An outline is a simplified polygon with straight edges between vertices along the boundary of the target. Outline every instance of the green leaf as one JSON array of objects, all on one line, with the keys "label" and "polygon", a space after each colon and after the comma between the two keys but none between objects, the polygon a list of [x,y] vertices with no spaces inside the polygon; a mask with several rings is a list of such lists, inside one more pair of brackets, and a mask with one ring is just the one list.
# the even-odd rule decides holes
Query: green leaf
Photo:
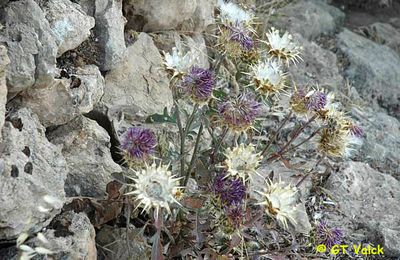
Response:
[{"label": "green leaf", "polygon": [[176,123],[176,120],[175,115],[169,115],[168,112],[167,108],[165,106],[163,113],[164,114],[154,114],[147,117],[145,121],[147,123]]}]

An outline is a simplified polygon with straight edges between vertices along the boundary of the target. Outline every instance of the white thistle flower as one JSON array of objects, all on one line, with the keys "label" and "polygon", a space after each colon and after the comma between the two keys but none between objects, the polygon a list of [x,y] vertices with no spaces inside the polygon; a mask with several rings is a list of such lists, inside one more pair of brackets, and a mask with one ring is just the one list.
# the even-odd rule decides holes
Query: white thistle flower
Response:
[{"label": "white thistle flower", "polygon": [[256,170],[262,158],[261,153],[256,153],[255,148],[252,144],[248,145],[249,146],[244,146],[244,144],[240,144],[239,146],[232,149],[227,149],[226,154],[225,152],[226,159],[224,163],[227,169],[227,176],[240,177],[244,182],[248,179],[251,178],[252,174],[256,173],[257,174]]},{"label": "white thistle flower", "polygon": [[260,61],[259,63],[252,67],[252,74],[254,82],[256,86],[257,90],[261,92],[261,94],[266,94],[266,95],[279,93],[285,86],[286,74],[283,72],[281,64],[277,60],[269,59],[265,61]]},{"label": "white thistle flower", "polygon": [[194,54],[191,50],[185,53],[180,49],[176,48],[178,47],[173,47],[172,49],[172,53],[165,53],[164,51],[164,57],[165,61],[164,63],[167,69],[173,71],[173,75],[174,77],[178,75],[186,74],[191,66],[195,63],[196,59]]},{"label": "white thistle flower", "polygon": [[265,211],[269,217],[275,218],[278,222],[284,229],[288,230],[288,222],[296,226],[296,209],[298,196],[298,192],[297,188],[286,184],[280,180],[276,183],[271,182],[273,181],[268,180],[266,184],[266,188],[264,192],[258,191],[257,192],[262,195],[264,200],[257,204],[265,206]]},{"label": "white thistle flower", "polygon": [[171,213],[170,204],[176,203],[180,203],[175,199],[175,195],[180,188],[178,186],[180,178],[176,178],[168,169],[168,166],[161,165],[157,167],[156,164],[148,165],[146,164],[143,170],[135,172],[137,177],[129,177],[136,183],[132,184],[134,190],[125,194],[126,195],[133,195],[139,203],[137,207],[143,206],[143,211],[147,211],[153,207],[157,216],[159,211],[162,208],[166,209],[168,213]]},{"label": "white thistle flower", "polygon": [[220,18],[222,23],[234,25],[237,24],[248,24],[252,22],[253,16],[251,13],[247,12],[232,2],[226,3],[223,0],[219,0]]},{"label": "white thistle flower", "polygon": [[286,31],[281,38],[280,32],[274,28],[270,28],[272,29],[266,34],[267,38],[267,44],[269,48],[269,54],[274,56],[285,61],[289,65],[290,62],[296,63],[300,59],[300,53],[301,47],[296,44],[293,40],[293,36]]}]

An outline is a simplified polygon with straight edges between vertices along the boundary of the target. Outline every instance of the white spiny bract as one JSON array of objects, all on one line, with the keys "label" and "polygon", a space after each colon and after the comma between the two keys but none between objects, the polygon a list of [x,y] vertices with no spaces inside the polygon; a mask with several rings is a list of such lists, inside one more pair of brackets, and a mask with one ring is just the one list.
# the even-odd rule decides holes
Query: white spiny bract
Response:
[{"label": "white spiny bract", "polygon": [[298,196],[298,192],[297,188],[286,184],[280,180],[274,184],[272,181],[268,180],[264,191],[256,191],[263,196],[263,200],[258,205],[264,205],[266,214],[272,218],[276,219],[281,226],[288,231],[289,226],[288,223],[291,223],[292,225],[296,225],[296,213],[297,215],[296,209]]},{"label": "white spiny bract", "polygon": [[257,90],[263,95],[267,95],[279,93],[285,86],[286,75],[283,71],[280,62],[274,59],[267,59],[269,60],[261,61],[252,67],[252,72],[253,80]]},{"label": "white spiny bract", "polygon": [[[21,252],[19,260],[28,260],[38,255],[50,255],[54,254],[54,252],[42,246],[39,246],[33,247],[23,244],[29,236],[27,233],[22,233],[17,239],[17,247]],[[42,233],[38,233],[37,235],[37,239],[43,244],[48,244],[49,242]]]},{"label": "white spiny bract", "polygon": [[260,154],[256,152],[254,145],[250,144],[246,146],[244,144],[240,144],[240,145],[232,149],[228,149],[225,153],[226,159],[224,163],[227,170],[227,176],[231,176],[235,178],[241,178],[244,182],[248,179],[252,177],[252,174],[257,173],[256,170],[262,158]]},{"label": "white spiny bract", "polygon": [[289,66],[290,62],[296,63],[300,59],[300,55],[301,47],[296,44],[293,39],[292,35],[287,32],[284,33],[283,36],[280,36],[280,32],[274,28],[270,28],[272,29],[266,34],[267,38],[266,44],[268,45],[269,49],[269,54],[276,57],[280,60],[285,61]]},{"label": "white spiny bract", "polygon": [[232,2],[226,3],[222,0],[219,0],[219,3],[220,15],[219,15],[221,22],[227,25],[248,24],[250,24],[253,18],[254,18],[252,14],[244,10],[240,7]]},{"label": "white spiny bract", "polygon": [[156,216],[162,208],[166,209],[169,214],[171,214],[170,205],[175,203],[179,204],[175,197],[180,188],[178,186],[180,178],[176,178],[168,169],[169,166],[163,165],[158,166],[154,163],[151,165],[147,165],[141,170],[135,172],[136,177],[127,177],[131,179],[136,183],[130,185],[134,190],[125,194],[126,195],[133,195],[139,203],[136,208],[143,207],[143,211],[148,211],[152,208],[155,210]]},{"label": "white spiny bract", "polygon": [[176,47],[172,47],[172,53],[164,53],[164,57],[165,61],[164,63],[167,69],[173,72],[174,77],[178,75],[186,74],[189,70],[190,67],[195,63],[197,59],[196,59],[194,54],[192,51],[184,52]]}]

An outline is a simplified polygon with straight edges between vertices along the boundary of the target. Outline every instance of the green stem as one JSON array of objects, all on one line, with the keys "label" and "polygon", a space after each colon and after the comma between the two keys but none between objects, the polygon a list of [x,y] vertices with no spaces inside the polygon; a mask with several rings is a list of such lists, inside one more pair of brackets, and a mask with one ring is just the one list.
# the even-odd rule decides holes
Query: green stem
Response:
[{"label": "green stem", "polygon": [[203,125],[201,122],[200,128],[199,128],[196,140],[194,149],[190,163],[185,177],[184,184],[183,186],[186,187],[187,184],[190,177],[190,174],[193,168],[194,164],[195,161],[197,157],[196,157],[199,147],[201,137],[203,129]]},{"label": "green stem", "polygon": [[180,172],[181,170],[181,175],[179,176],[183,176],[184,172],[184,163],[185,165],[184,158],[184,149],[185,139],[184,132],[182,126],[182,122],[180,116],[179,108],[177,103],[175,103],[175,114],[178,127],[179,134],[180,138],[180,168],[181,166]]}]

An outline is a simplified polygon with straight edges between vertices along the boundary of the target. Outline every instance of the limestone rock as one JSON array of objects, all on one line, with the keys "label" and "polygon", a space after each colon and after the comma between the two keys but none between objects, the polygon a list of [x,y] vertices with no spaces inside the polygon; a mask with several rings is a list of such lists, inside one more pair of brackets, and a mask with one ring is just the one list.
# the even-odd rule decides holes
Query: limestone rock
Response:
[{"label": "limestone rock", "polygon": [[55,215],[59,213],[59,208],[63,205],[57,205],[56,208],[47,213],[43,213],[38,210],[38,206],[48,207],[43,200],[43,196],[48,195],[57,198],[62,204],[65,200],[64,185],[67,174],[67,167],[66,162],[61,153],[61,150],[47,140],[45,134],[45,129],[39,122],[38,118],[29,109],[21,109],[10,113],[3,129],[3,142],[0,149],[0,209],[0,239],[11,239],[17,237],[22,231],[26,231],[32,229],[31,231],[37,231],[46,226]]},{"label": "limestone rock", "polygon": [[49,240],[49,244],[46,245],[46,248],[56,253],[51,256],[55,259],[71,259],[92,260],[97,259],[97,254],[95,238],[95,230],[85,213],[76,213],[72,211],[68,211],[63,213],[55,218],[49,228],[43,235]]},{"label": "limestone rock", "polygon": [[322,1],[316,0],[302,0],[300,1],[294,1],[277,11],[279,17],[271,20],[272,24],[282,30],[288,30],[292,33],[298,33],[307,39],[313,39],[322,34],[332,34],[344,21],[345,14],[338,9]]},{"label": "limestone rock", "polygon": [[378,22],[373,24],[372,24],[365,28],[363,28],[363,32],[365,33],[368,38],[380,44],[386,45],[396,51],[400,54],[400,29],[395,29],[392,25],[385,23]]},{"label": "limestone rock", "polygon": [[400,199],[399,182],[388,174],[383,174],[371,168],[366,164],[358,162],[350,162],[341,166],[340,171],[331,175],[328,180],[326,186],[333,196],[333,199],[338,203],[340,210],[339,214],[330,213],[329,216],[335,225],[345,229],[346,235],[353,243],[358,244],[362,241],[370,242],[376,245],[379,244],[383,246],[385,257],[396,256],[400,256],[400,206],[399,201]]},{"label": "limestone rock", "polygon": [[68,78],[55,79],[50,87],[42,88],[38,88],[30,89],[24,92],[12,102],[15,105],[27,107],[31,108],[38,116],[41,122],[45,127],[64,124],[70,121],[81,114],[90,112],[95,104],[98,102],[103,94],[104,84],[104,79],[96,66],[92,65],[88,65],[83,68],[77,68],[77,72]]},{"label": "limestone rock", "polygon": [[298,34],[293,35],[297,41],[303,48],[301,55],[303,61],[301,61],[295,66],[290,66],[289,69],[290,75],[292,79],[297,85],[304,86],[317,84],[322,87],[337,91],[342,87],[343,79],[339,72],[336,55],[330,51],[322,48],[314,42],[310,42]]},{"label": "limestone rock", "polygon": [[95,26],[95,21],[93,17],[87,16],[79,5],[68,0],[49,0],[44,7],[45,15],[49,23],[55,37],[55,39],[58,45],[58,50],[57,57],[61,56],[65,52],[76,48],[90,36],[90,30]]},{"label": "limestone rock", "polygon": [[164,68],[162,58],[152,39],[146,33],[141,33],[135,43],[128,47],[123,60],[107,73],[105,79],[106,83],[105,92],[101,101],[109,107],[128,107],[132,110],[136,110],[143,115],[148,115],[156,113],[161,113],[166,106],[169,109],[173,106],[172,93],[169,87],[169,78]]},{"label": "limestone rock", "polygon": [[365,135],[363,139],[363,144],[360,150],[360,153],[357,159],[368,163],[372,167],[384,173],[387,173],[400,180],[400,155],[398,151],[400,144],[399,135],[400,137],[400,122],[395,118],[381,112],[376,112],[371,109],[360,110],[358,109],[352,109],[352,117],[357,120],[357,123],[363,128]]},{"label": "limestone rock", "polygon": [[143,31],[159,31],[169,29],[174,29],[184,21],[190,18],[194,14],[197,4],[196,0],[183,1],[175,0],[129,0],[124,2],[124,11],[128,20],[128,26],[134,29],[140,29],[135,27],[136,25],[131,23],[137,23],[137,20],[142,19]]},{"label": "limestone rock", "polygon": [[3,127],[5,115],[5,105],[7,101],[7,95],[6,76],[6,70],[7,66],[10,62],[9,58],[8,58],[6,46],[0,45],[0,143],[2,139],[1,129]]},{"label": "limestone rock", "polygon": [[121,60],[126,49],[124,34],[124,28],[126,20],[122,14],[122,1],[108,0],[95,0],[95,14],[96,23],[95,32],[99,41],[101,58],[100,56],[100,70],[105,71],[112,69],[114,65]]},{"label": "limestone rock", "polygon": [[[122,260],[137,259],[150,259],[150,248],[147,244],[145,238],[140,234],[140,230],[135,228],[130,228],[128,232],[127,232],[126,228],[122,228],[112,227],[105,224],[99,232],[96,238],[96,242],[101,246],[99,250],[99,254],[101,253],[105,255],[106,259],[118,259]],[[129,243],[129,247],[130,251],[127,250],[128,246],[127,243]]]},{"label": "limestone rock", "polygon": [[84,196],[97,197],[105,195],[106,187],[107,183],[111,181],[111,173],[121,171],[121,167],[112,160],[110,152],[110,138],[106,131],[94,121],[83,116],[80,116],[67,124],[59,127],[48,135],[49,140],[54,144],[62,146],[62,152],[67,162],[69,169],[69,173],[67,177],[65,188],[67,196]]},{"label": "limestone rock", "polygon": [[389,111],[389,113],[397,117],[400,115],[400,108],[399,104],[400,96],[400,56],[393,50],[386,46],[379,45],[346,29],[339,34],[337,43],[338,47],[347,57],[349,61],[349,65],[345,72],[345,76],[349,78],[359,92],[361,97],[369,101],[375,101],[381,106]]},{"label": "limestone rock", "polygon": [[55,72],[56,56],[58,48],[48,22],[39,6],[32,0],[12,1],[5,9],[0,12],[3,12],[5,23],[5,34],[7,41],[8,51],[8,55],[11,61],[7,71],[7,82],[9,93],[17,93],[34,85],[40,87],[46,86],[51,84]]}]

